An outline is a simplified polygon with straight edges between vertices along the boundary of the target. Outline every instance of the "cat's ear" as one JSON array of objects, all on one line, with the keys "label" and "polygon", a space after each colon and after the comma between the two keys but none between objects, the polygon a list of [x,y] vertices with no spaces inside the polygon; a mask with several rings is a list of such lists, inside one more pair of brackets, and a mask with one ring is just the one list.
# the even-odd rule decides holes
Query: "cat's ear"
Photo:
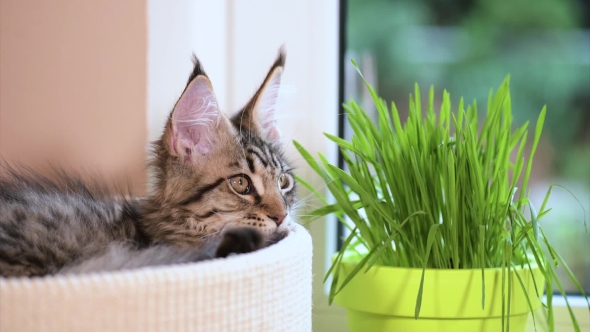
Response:
[{"label": "cat's ear", "polygon": [[279,51],[278,56],[258,91],[240,116],[241,123],[246,126],[249,130],[254,130],[265,139],[271,141],[280,140],[281,136],[275,117],[275,112],[277,108],[281,86],[282,75],[285,62],[285,54],[282,47]]},{"label": "cat's ear", "polygon": [[167,137],[170,153],[180,158],[185,162],[193,161],[200,155],[207,155],[214,147],[219,135],[219,127],[222,122],[221,116],[211,83],[202,69],[198,60],[194,57],[195,67],[189,79],[189,82],[182,95],[176,104],[170,116],[169,126],[167,129]]}]

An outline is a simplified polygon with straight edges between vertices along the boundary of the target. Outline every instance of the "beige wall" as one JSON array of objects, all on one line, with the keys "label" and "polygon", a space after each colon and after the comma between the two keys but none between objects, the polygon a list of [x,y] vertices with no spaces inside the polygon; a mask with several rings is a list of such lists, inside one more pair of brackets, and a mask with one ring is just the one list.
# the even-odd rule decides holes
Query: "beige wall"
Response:
[{"label": "beige wall", "polygon": [[90,170],[117,180],[126,178],[134,188],[143,188],[145,173],[144,165],[147,135],[147,0],[103,0],[99,1],[77,0],[0,0],[0,158],[42,168],[49,162],[80,170]]}]

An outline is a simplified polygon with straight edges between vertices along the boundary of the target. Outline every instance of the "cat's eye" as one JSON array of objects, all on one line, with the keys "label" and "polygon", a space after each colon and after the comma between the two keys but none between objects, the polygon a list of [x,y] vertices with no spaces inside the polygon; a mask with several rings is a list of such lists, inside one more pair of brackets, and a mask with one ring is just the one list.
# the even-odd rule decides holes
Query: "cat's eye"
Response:
[{"label": "cat's eye", "polygon": [[288,187],[289,185],[289,179],[286,174],[281,174],[278,179],[278,184],[281,189],[284,189]]},{"label": "cat's eye", "polygon": [[230,178],[229,179],[229,183],[232,189],[237,193],[243,195],[249,194],[251,190],[251,186],[249,178],[243,175],[238,175]]}]

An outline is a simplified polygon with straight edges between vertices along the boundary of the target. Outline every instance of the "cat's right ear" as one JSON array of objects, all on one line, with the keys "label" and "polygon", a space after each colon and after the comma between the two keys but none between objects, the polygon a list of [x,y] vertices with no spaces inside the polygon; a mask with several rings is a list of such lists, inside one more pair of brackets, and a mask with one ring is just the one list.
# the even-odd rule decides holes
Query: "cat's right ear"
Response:
[{"label": "cat's right ear", "polygon": [[221,116],[211,83],[202,70],[198,60],[195,59],[195,68],[187,86],[175,106],[171,114],[166,136],[168,146],[171,154],[180,158],[183,162],[188,163],[195,162],[199,156],[208,154],[214,147],[218,138],[218,133],[219,127],[222,121]]}]

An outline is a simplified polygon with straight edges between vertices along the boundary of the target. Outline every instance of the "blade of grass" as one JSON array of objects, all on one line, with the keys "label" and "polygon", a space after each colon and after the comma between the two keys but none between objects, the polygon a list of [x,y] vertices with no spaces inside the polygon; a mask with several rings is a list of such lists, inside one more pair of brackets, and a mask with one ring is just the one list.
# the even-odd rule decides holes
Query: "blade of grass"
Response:
[{"label": "blade of grass", "polygon": [[[514,274],[515,274],[518,280],[522,290],[525,294],[525,298],[527,302],[528,307],[533,319],[533,322],[534,326],[536,332],[537,330],[536,321],[535,317],[535,313],[533,309],[532,303],[531,303],[529,294],[523,281],[518,271],[516,265],[515,267],[514,262],[512,265],[514,270]],[[534,272],[530,271],[531,275]]]},{"label": "blade of grass", "polygon": [[430,254],[430,250],[435,239],[438,227],[441,225],[439,224],[433,224],[430,228],[428,233],[427,242],[427,247],[425,255],[423,261],[423,265],[421,279],[416,302],[415,311],[415,319],[418,319],[421,308],[423,292],[424,280],[425,276],[425,272]]},{"label": "blade of grass", "polygon": [[484,246],[485,240],[485,226],[480,224],[479,229],[479,233],[480,255],[481,272],[482,278],[482,310],[484,310],[485,306],[485,254],[485,250]]}]

